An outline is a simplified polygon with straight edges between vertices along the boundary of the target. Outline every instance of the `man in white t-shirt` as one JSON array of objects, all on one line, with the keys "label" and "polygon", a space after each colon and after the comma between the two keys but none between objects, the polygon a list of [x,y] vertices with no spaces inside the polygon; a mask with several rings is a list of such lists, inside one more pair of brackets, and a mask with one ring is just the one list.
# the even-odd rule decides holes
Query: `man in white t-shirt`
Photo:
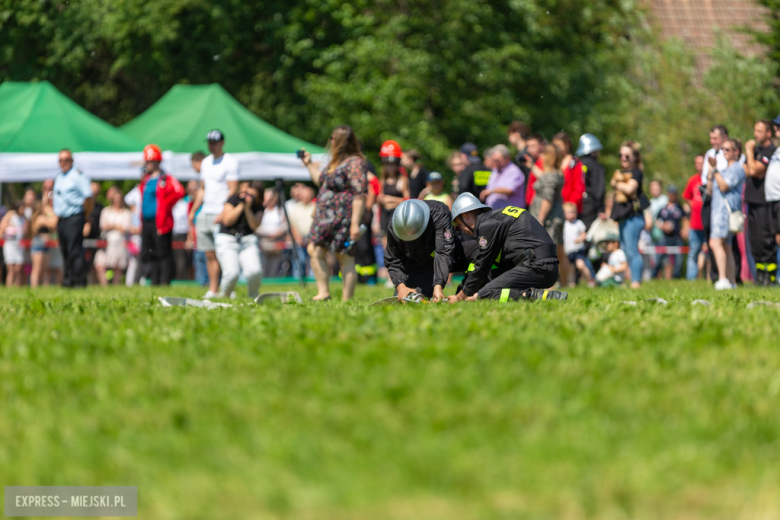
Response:
[{"label": "man in white t-shirt", "polygon": [[[707,182],[707,178],[710,168],[708,158],[715,157],[717,162],[716,166],[718,171],[723,171],[728,167],[728,163],[722,150],[722,146],[729,137],[728,129],[723,125],[718,124],[712,127],[709,134],[710,143],[712,147],[705,154],[704,166],[701,173],[702,183],[706,186]],[[746,158],[743,153],[739,159],[740,164],[745,164]]]},{"label": "man in white t-shirt", "polygon": [[[767,202],[773,202],[780,201],[780,146],[772,156],[766,169],[765,178],[764,189]],[[780,138],[780,114],[772,121],[774,128],[774,133],[776,137]]]},{"label": "man in white t-shirt", "polygon": [[207,136],[208,147],[211,154],[202,160],[201,167],[201,183],[189,215],[190,222],[194,221],[195,215],[202,206],[202,210],[198,214],[196,226],[197,240],[197,247],[199,251],[205,251],[209,278],[209,289],[204,298],[215,297],[219,292],[220,269],[215,251],[214,236],[214,228],[220,221],[220,216],[229,197],[238,193],[239,178],[238,173],[238,163],[230,154],[224,153],[224,134],[219,130],[211,130]]}]

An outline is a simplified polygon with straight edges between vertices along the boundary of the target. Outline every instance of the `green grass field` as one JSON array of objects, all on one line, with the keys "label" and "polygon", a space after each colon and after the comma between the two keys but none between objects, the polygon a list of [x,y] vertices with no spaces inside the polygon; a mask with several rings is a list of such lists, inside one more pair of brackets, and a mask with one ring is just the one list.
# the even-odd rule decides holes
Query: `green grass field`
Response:
[{"label": "green grass field", "polygon": [[[138,485],[139,519],[777,519],[780,510],[780,308],[745,308],[751,300],[780,301],[780,291],[745,289],[719,294],[706,285],[651,283],[640,291],[574,289],[568,302],[367,307],[367,303],[387,295],[387,289],[359,288],[355,302],[237,307],[231,309],[161,308],[157,295],[201,297],[199,287],[91,289],[84,291],[2,289],[0,308],[0,480],[5,485]],[[670,300],[669,306],[619,303],[655,296]],[[712,307],[691,306],[696,298],[710,299]],[[311,285],[301,292],[304,299],[315,294]]]}]

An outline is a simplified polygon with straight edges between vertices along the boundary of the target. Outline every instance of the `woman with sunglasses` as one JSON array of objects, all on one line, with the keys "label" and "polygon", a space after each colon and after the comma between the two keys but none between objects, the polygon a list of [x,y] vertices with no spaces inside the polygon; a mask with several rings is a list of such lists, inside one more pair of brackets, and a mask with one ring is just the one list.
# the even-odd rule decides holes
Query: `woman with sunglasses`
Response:
[{"label": "woman with sunglasses", "polygon": [[638,248],[640,235],[645,225],[644,211],[649,205],[649,201],[643,192],[643,169],[639,145],[632,141],[625,141],[620,148],[620,161],[621,169],[615,172],[611,184],[616,193],[611,216],[619,224],[621,248],[626,254],[631,276],[631,288],[637,288],[641,287],[643,260]]},{"label": "woman with sunglasses", "polygon": [[311,266],[315,276],[318,292],[313,301],[330,300],[329,284],[330,270],[325,258],[328,251],[335,253],[340,264],[343,281],[342,298],[345,302],[353,297],[357,279],[354,256],[349,252],[345,252],[347,242],[354,242],[360,238],[360,226],[363,216],[368,185],[366,162],[360,148],[358,140],[352,128],[343,124],[333,130],[328,148],[330,155],[328,164],[320,171],[312,161],[311,154],[304,150],[302,160],[309,171],[312,181],[319,186],[317,203],[310,232],[306,240],[308,244],[307,250],[311,258]]},{"label": "woman with sunglasses", "polygon": [[742,193],[746,175],[743,166],[739,161],[742,151],[741,142],[735,139],[729,139],[723,145],[722,150],[729,166],[722,172],[718,171],[716,157],[709,157],[710,167],[707,178],[707,192],[712,198],[710,213],[710,235],[709,244],[714,256],[718,271],[719,278],[715,285],[715,290],[726,290],[736,288],[736,264],[731,245],[732,237],[729,227],[729,218],[732,211],[741,211]]}]

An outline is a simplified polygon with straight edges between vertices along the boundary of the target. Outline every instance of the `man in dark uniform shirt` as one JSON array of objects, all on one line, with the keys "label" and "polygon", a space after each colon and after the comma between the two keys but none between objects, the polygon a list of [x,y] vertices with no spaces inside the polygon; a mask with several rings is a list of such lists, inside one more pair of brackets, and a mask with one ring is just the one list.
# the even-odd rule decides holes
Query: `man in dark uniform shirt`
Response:
[{"label": "man in dark uniform shirt", "polygon": [[401,300],[412,293],[419,292],[437,302],[444,298],[443,289],[447,282],[450,273],[457,264],[456,260],[464,258],[461,243],[452,225],[451,213],[446,205],[437,201],[423,201],[412,199],[402,202],[396,209],[387,233],[387,246],[384,259],[388,274],[396,288],[398,300]]},{"label": "man in dark uniform shirt", "polygon": [[459,193],[471,193],[477,197],[487,186],[491,171],[484,165],[479,157],[478,148],[472,143],[465,143],[459,150],[468,158],[469,163],[460,174],[459,179]]},{"label": "man in dark uniform shirt", "polygon": [[464,300],[491,299],[501,301],[528,299],[553,299],[566,300],[568,293],[543,289],[553,285],[558,277],[558,262],[556,246],[543,226],[526,210],[512,206],[494,210],[482,204],[472,194],[461,194],[453,205],[453,221],[459,224],[464,232],[476,237],[476,247],[471,250],[475,252],[461,291],[449,298],[451,303]]},{"label": "man in dark uniform shirt", "polygon": [[583,210],[580,218],[588,230],[599,215],[605,212],[604,200],[605,196],[605,169],[598,161],[600,152],[603,148],[599,140],[591,134],[583,134],[580,138],[579,144],[576,154],[582,160],[585,185],[585,192],[583,202]]},{"label": "man in dark uniform shirt", "polygon": [[749,244],[756,266],[755,284],[762,286],[777,286],[777,245],[775,237],[779,230],[777,219],[780,202],[767,202],[764,185],[767,167],[777,147],[772,142],[772,122],[761,120],[754,124],[754,139],[745,143],[746,169],[746,177],[744,199],[748,206],[748,234]]}]

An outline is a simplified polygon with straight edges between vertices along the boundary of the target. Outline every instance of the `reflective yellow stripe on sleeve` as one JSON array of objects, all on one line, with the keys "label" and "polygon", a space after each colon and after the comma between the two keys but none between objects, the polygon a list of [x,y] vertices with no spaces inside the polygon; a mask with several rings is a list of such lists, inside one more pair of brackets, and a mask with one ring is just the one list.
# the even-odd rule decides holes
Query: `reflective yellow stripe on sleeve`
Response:
[{"label": "reflective yellow stripe on sleeve", "polygon": [[772,271],[777,270],[777,264],[770,264],[767,266],[767,270],[769,271]]},{"label": "reflective yellow stripe on sleeve", "polygon": [[756,263],[756,268],[759,270],[767,270],[765,266],[765,264],[761,263]]},{"label": "reflective yellow stripe on sleeve", "polygon": [[546,290],[543,293],[543,295],[542,300],[546,300],[549,292],[550,291]]},{"label": "reflective yellow stripe on sleeve", "polygon": [[509,298],[510,293],[510,289],[506,288],[508,289],[502,289],[499,301],[501,303],[507,303]]},{"label": "reflective yellow stripe on sleeve", "polygon": [[472,263],[470,263],[468,267],[467,272],[473,272],[475,269],[475,265]]}]

